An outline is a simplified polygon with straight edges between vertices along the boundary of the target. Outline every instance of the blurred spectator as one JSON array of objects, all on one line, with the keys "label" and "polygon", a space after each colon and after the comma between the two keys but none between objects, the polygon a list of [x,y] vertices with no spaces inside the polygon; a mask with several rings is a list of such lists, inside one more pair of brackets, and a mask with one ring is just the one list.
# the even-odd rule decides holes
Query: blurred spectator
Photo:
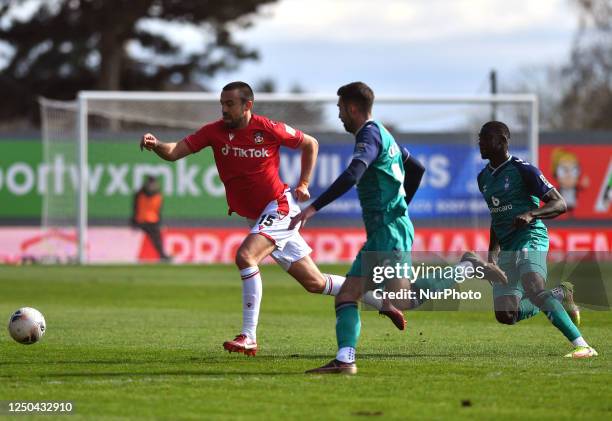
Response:
[{"label": "blurred spectator", "polygon": [[151,241],[159,256],[159,259],[163,261],[169,261],[170,257],[164,253],[160,229],[161,223],[161,212],[163,200],[159,184],[154,176],[148,176],[141,189],[134,194],[133,203],[133,212],[131,220],[131,225],[143,230]]}]

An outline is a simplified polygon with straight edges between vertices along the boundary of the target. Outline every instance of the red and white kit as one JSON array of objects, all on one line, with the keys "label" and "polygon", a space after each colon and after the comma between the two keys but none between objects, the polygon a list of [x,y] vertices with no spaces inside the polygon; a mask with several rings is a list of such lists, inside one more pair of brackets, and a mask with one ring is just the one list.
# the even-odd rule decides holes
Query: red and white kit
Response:
[{"label": "red and white kit", "polygon": [[293,230],[288,229],[291,217],[299,213],[300,209],[290,192],[287,185],[280,180],[279,173],[280,154],[279,150],[281,146],[297,149],[303,140],[303,133],[281,122],[274,122],[265,117],[253,114],[247,127],[240,129],[229,129],[221,119],[206,125],[184,139],[193,154],[208,146],[212,148],[220,179],[224,183],[230,215],[233,211],[246,218],[252,228],[251,232],[263,235],[275,242],[276,249],[271,256],[286,269],[294,262],[309,254],[311,250],[299,233],[297,227]]}]

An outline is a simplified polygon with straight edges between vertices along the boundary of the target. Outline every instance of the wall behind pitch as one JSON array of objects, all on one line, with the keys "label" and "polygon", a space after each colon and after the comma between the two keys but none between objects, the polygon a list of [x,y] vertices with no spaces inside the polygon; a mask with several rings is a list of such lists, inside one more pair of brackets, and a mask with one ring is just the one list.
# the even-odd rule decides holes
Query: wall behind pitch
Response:
[{"label": "wall behind pitch", "polygon": [[[102,222],[124,223],[129,218],[133,194],[142,184],[143,179],[151,174],[159,177],[164,197],[164,218],[168,220],[226,220],[227,210],[224,187],[219,179],[210,148],[173,163],[160,160],[154,153],[140,152],[137,143],[92,141],[89,145],[89,217],[92,223]],[[0,219],[39,218],[43,204],[42,199],[46,192],[53,200],[50,212],[66,218],[75,213],[75,189],[77,178],[77,168],[73,146],[69,144],[56,144],[48,162],[42,163],[42,145],[37,141],[5,141],[1,143],[7,152],[0,157],[0,201],[5,205],[0,208]],[[410,210],[411,216],[416,219],[420,218],[486,216],[488,211],[477,190],[476,175],[484,165],[476,149],[469,145],[434,144],[413,146],[409,149],[428,169]],[[347,166],[352,156],[352,146],[348,144],[332,145],[322,143],[310,186],[311,194],[315,197],[324,191]],[[324,209],[321,216],[331,218],[360,218],[360,206],[354,188],[341,198]],[[280,161],[280,177],[290,186],[296,185],[300,175],[300,154],[296,151],[283,148]],[[520,157],[525,155],[525,150],[517,150]]]},{"label": "wall behind pitch", "polygon": [[[89,215],[91,223],[126,224],[131,211],[132,195],[140,186],[144,177],[149,174],[159,175],[165,198],[164,218],[171,223],[179,222],[197,226],[200,221],[225,223],[228,219],[225,193],[209,149],[175,163],[164,162],[151,153],[140,152],[136,141],[92,141],[89,146]],[[38,224],[43,203],[41,199],[47,190],[58,203],[63,201],[64,206],[52,210],[68,218],[75,212],[74,189],[77,171],[72,144],[56,145],[48,163],[42,163],[42,147],[39,141],[2,141],[3,151],[0,158],[0,224],[18,220]],[[410,207],[410,216],[416,220],[436,221],[440,218],[487,218],[488,210],[477,189],[476,175],[485,164],[474,146],[437,142],[432,144],[415,144],[407,148],[428,168],[423,182]],[[548,144],[540,147],[540,166],[549,180],[557,185],[573,208],[565,219],[612,219],[611,197],[612,193],[612,145]],[[351,160],[352,148],[351,143],[331,144],[323,142],[310,187],[313,198],[325,190]],[[360,217],[360,209],[356,194],[353,190],[324,209],[320,218],[325,217],[333,221]],[[297,182],[300,172],[300,158],[298,152],[284,149],[280,161],[280,176],[291,186]],[[515,149],[512,153],[525,157],[526,149]]]},{"label": "wall behind pitch", "polygon": [[[163,230],[163,239],[166,252],[172,255],[174,263],[234,263],[236,251],[248,233],[248,229],[228,228],[201,228],[168,228]],[[46,231],[35,227],[0,227],[0,263],[19,264],[30,262],[72,262],[76,255],[76,236],[73,231],[61,230]],[[151,243],[140,230],[112,227],[91,227],[88,233],[88,259],[90,263],[132,263],[157,261],[158,257]],[[427,253],[416,254],[415,261],[421,261],[438,253],[452,253],[456,256],[467,250],[487,251],[488,247],[488,229],[474,228],[453,229],[447,228],[418,228],[415,233],[414,252],[434,253],[429,257]],[[312,258],[319,263],[351,262],[366,239],[364,230],[360,228],[309,228],[302,231],[303,237],[313,249]],[[550,231],[550,243],[551,259],[562,259],[571,251],[596,251],[608,254],[612,249],[612,228],[563,228]]]}]

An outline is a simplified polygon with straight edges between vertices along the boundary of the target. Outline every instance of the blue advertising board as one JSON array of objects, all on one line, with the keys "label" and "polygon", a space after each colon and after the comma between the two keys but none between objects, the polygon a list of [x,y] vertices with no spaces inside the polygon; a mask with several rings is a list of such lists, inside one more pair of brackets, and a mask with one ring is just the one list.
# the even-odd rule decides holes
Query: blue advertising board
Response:
[{"label": "blue advertising board", "polygon": [[[408,210],[412,218],[458,217],[483,216],[488,214],[488,209],[478,190],[476,179],[478,173],[486,165],[486,161],[481,159],[479,151],[475,145],[459,144],[435,144],[403,145],[425,166],[426,171],[421,184]],[[318,161],[311,182],[310,191],[313,198],[317,197],[338,177],[351,161],[353,149],[351,144],[334,145],[320,144]],[[360,217],[360,208],[355,188],[322,210],[321,214],[329,217],[350,218]],[[300,167],[300,153],[284,149],[281,158],[280,173],[283,180],[290,185],[295,185],[299,179]],[[516,149],[511,152],[522,158],[526,158],[528,154],[526,149]]]}]

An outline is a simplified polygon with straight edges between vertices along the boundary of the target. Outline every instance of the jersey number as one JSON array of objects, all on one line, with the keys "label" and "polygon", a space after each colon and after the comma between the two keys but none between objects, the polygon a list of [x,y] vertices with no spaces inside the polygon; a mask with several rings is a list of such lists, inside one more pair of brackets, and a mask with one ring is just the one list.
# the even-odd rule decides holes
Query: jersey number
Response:
[{"label": "jersey number", "polygon": [[272,225],[275,218],[275,216],[273,215],[268,215],[264,214],[261,218],[258,223],[258,225],[263,225],[268,227]]}]

